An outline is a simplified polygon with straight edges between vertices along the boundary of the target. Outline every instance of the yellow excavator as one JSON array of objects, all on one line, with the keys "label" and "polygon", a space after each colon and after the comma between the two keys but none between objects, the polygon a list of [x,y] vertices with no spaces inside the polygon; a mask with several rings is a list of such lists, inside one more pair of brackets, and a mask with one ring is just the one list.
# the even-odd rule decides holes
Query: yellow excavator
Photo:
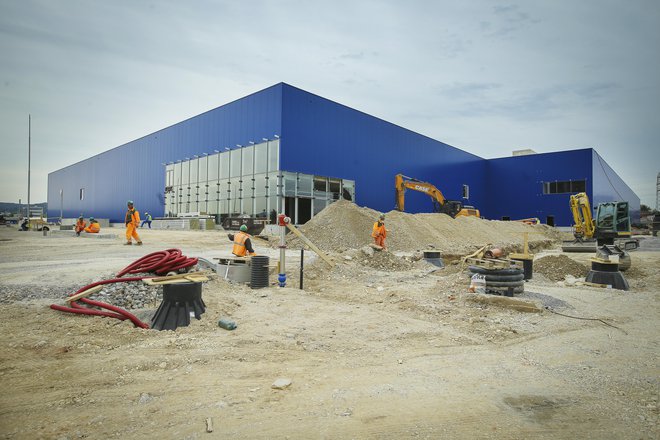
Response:
[{"label": "yellow excavator", "polygon": [[430,183],[421,181],[417,179],[400,174],[395,175],[395,195],[396,209],[403,212],[405,203],[405,191],[409,189],[427,194],[433,200],[434,212],[443,213],[455,218],[462,216],[471,216],[480,217],[480,211],[472,206],[465,206],[459,201],[453,201],[447,200],[439,189]]},{"label": "yellow excavator", "polygon": [[631,225],[628,202],[605,202],[598,205],[596,211],[596,218],[592,218],[592,209],[587,193],[579,193],[570,196],[570,207],[574,220],[573,231],[575,240],[571,242],[564,242],[562,249],[566,252],[595,252],[597,247],[605,245],[616,245],[625,250],[633,250],[639,246],[639,241],[631,238]]}]

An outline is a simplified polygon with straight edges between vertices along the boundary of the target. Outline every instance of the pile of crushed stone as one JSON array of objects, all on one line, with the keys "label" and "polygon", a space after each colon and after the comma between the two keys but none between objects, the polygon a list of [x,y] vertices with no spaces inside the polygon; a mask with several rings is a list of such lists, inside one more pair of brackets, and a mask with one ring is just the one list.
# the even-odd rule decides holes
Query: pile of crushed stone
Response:
[{"label": "pile of crushed stone", "polygon": [[589,270],[588,267],[583,264],[576,261],[565,255],[551,255],[549,256],[542,257],[534,261],[533,268],[534,273],[538,273],[543,275],[553,281],[561,281],[565,279],[566,275],[570,275],[576,278],[584,278]]},{"label": "pile of crushed stone", "polygon": [[[386,243],[389,251],[413,252],[432,248],[451,255],[464,255],[470,253],[488,243],[504,248],[522,250],[523,232],[529,232],[529,241],[532,248],[547,247],[559,239],[558,233],[552,228],[542,225],[528,225],[517,222],[491,221],[472,217],[461,217],[454,219],[444,214],[432,213],[413,214],[390,210],[386,215],[385,223],[389,234]],[[351,202],[341,200],[330,205],[300,228],[307,238],[322,250],[327,252],[342,253],[352,249],[358,249],[373,242],[370,235],[374,223],[378,218],[379,213],[369,208],[358,206]],[[298,238],[289,236],[286,244],[291,248],[299,248],[304,245]]]},{"label": "pile of crushed stone", "polygon": [[361,251],[358,257],[358,261],[365,266],[366,266],[385,271],[403,271],[412,269],[414,264],[412,257],[399,257],[389,252],[375,251],[369,247],[365,247]]}]

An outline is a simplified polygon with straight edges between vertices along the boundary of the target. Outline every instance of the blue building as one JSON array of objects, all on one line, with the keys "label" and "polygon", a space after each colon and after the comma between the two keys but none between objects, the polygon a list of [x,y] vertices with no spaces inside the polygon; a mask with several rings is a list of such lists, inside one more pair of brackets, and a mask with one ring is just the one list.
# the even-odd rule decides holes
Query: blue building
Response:
[{"label": "blue building", "polygon": [[[435,184],[446,197],[476,206],[487,219],[507,219],[536,217],[551,224],[569,226],[572,221],[568,205],[568,194],[585,190],[595,205],[601,201],[628,200],[635,214],[639,215],[639,198],[593,149],[527,155],[488,160],[348,107],[280,82],[273,86],[49,174],[48,181],[48,217],[76,217],[82,213],[121,222],[127,199],[134,200],[137,208],[154,216],[170,216],[198,212],[216,215],[218,219],[234,215],[266,216],[283,210],[299,224],[305,222],[335,200],[346,199],[385,212],[394,208],[394,176],[400,173]],[[431,212],[433,203],[425,194],[409,191],[406,195],[406,212]]]}]

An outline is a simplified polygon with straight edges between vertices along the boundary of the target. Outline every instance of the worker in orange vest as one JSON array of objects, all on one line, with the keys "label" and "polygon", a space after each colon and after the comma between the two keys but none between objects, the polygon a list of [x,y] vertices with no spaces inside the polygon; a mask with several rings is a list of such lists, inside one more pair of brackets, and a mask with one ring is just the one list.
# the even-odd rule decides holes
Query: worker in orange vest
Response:
[{"label": "worker in orange vest", "polygon": [[371,236],[375,239],[375,244],[380,247],[386,250],[385,239],[387,235],[387,230],[386,230],[384,221],[386,217],[382,214],[381,214],[378,221],[374,223]]},{"label": "worker in orange vest", "polygon": [[77,236],[80,236],[80,233],[84,230],[86,226],[86,222],[84,220],[83,216],[81,215],[78,219],[75,225],[75,231]]},{"label": "worker in orange vest", "polygon": [[140,222],[140,218],[139,213],[134,207],[133,201],[129,200],[127,203],[128,208],[125,216],[126,234],[126,241],[125,245],[132,245],[132,237],[136,240],[138,246],[143,244],[137,232]]},{"label": "worker in orange vest", "polygon": [[90,233],[98,233],[100,230],[100,224],[96,221],[94,217],[90,217],[89,222],[91,223],[84,230],[85,232]]},{"label": "worker in orange vest", "polygon": [[239,232],[233,236],[233,241],[234,243],[232,251],[233,254],[240,257],[244,257],[248,255],[252,256],[256,254],[253,248],[250,240],[251,236],[247,233],[248,227],[244,224],[239,227]]}]

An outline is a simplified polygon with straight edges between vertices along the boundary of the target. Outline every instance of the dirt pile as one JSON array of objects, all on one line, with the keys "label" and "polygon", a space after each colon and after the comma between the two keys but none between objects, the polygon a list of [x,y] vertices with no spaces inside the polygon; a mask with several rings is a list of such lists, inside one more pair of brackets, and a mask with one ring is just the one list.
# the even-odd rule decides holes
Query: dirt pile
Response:
[{"label": "dirt pile", "polygon": [[[548,246],[559,238],[555,230],[542,225],[532,226],[514,222],[492,221],[471,217],[461,217],[454,219],[444,214],[427,213],[421,214],[413,214],[395,211],[389,211],[385,221],[388,232],[387,244],[389,251],[398,251],[409,252],[431,248],[436,249],[446,254],[463,255],[471,252],[488,243],[511,250],[522,250],[523,232],[529,232],[530,247],[533,249]],[[324,251],[341,253],[351,249],[357,249],[372,242],[370,233],[379,213],[371,209],[358,206],[351,202],[337,201],[326,208],[299,229],[316,245]],[[302,243],[297,237],[288,238],[288,246],[294,248],[302,247]]]},{"label": "dirt pile", "polygon": [[565,255],[551,255],[540,258],[534,262],[533,267],[534,272],[541,274],[553,281],[560,281],[564,280],[566,275],[570,275],[577,278],[582,278],[586,276],[588,269],[585,265],[574,260]]}]

